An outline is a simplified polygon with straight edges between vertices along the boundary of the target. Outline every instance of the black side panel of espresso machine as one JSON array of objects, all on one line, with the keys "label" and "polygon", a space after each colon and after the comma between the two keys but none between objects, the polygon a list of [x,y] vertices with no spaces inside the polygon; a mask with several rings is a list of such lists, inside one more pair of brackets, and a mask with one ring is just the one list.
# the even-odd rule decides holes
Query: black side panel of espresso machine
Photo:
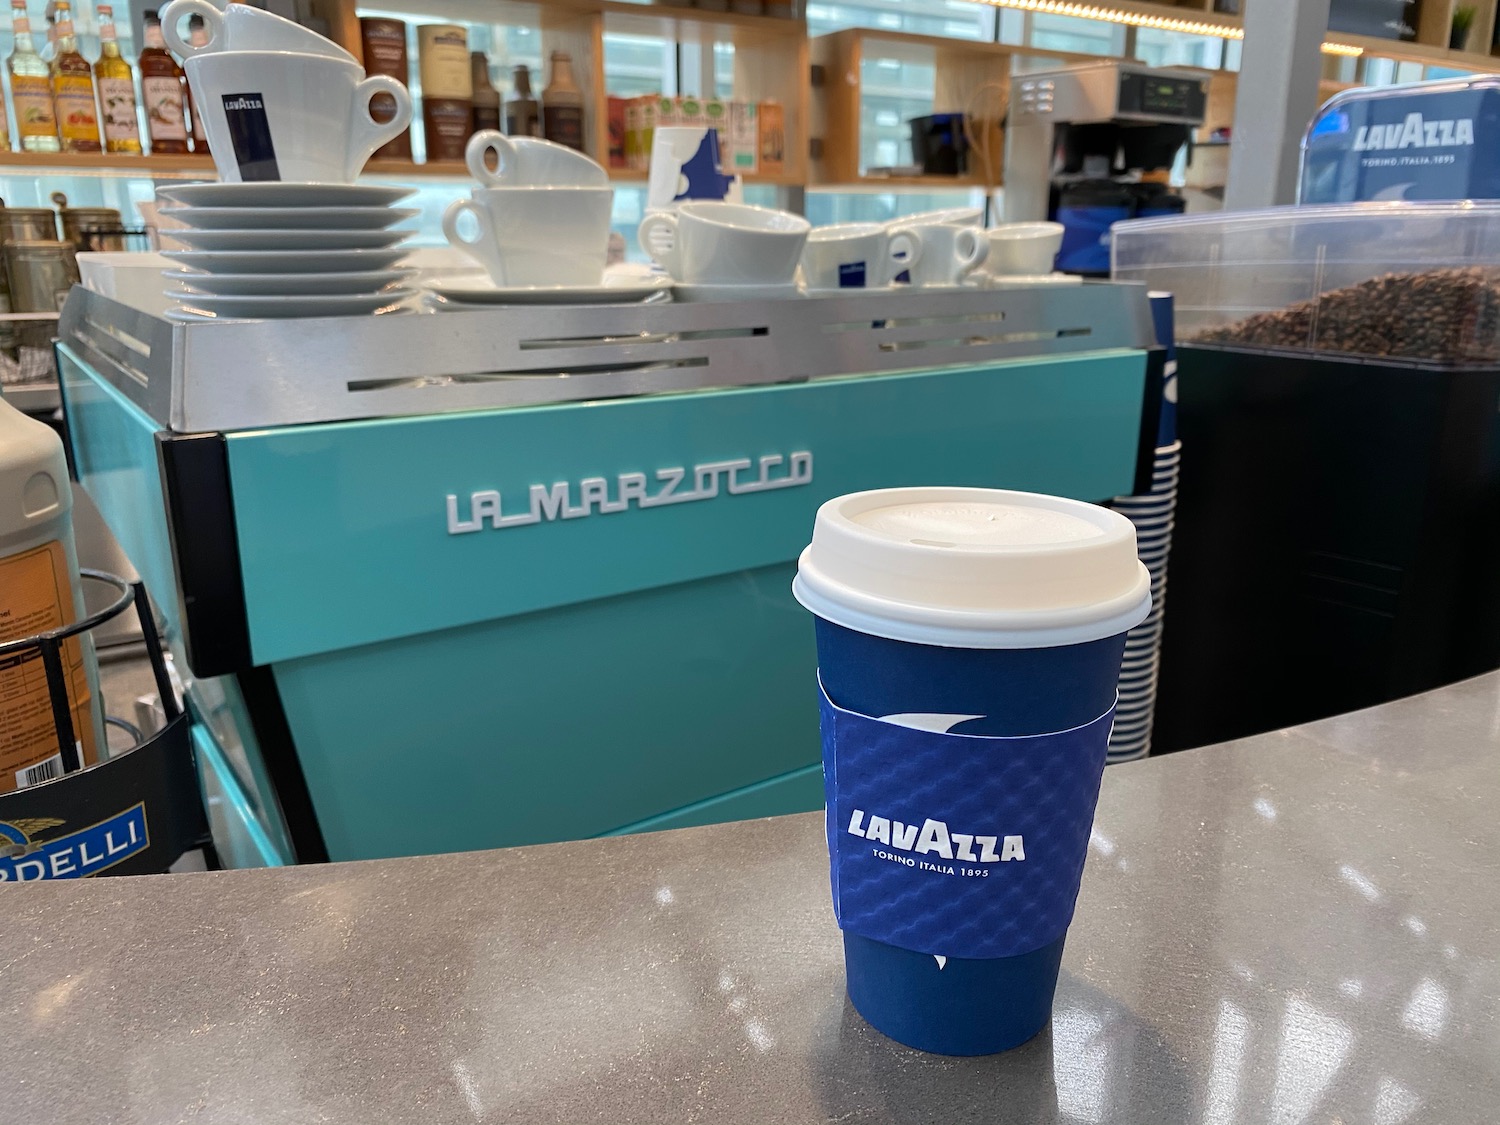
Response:
[{"label": "black side panel of espresso machine", "polygon": [[1374,705],[1500,667],[1500,370],[1440,370],[1385,363],[1180,346],[1178,351],[1179,423],[1184,455],[1171,562],[1171,583],[1153,747],[1159,752],[1202,746]]}]

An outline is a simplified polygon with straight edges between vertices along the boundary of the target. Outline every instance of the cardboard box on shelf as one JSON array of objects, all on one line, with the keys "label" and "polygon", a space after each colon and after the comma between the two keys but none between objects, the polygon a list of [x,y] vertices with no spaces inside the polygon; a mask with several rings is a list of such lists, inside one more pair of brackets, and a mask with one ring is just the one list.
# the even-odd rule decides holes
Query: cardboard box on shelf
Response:
[{"label": "cardboard box on shelf", "polygon": [[728,127],[721,135],[721,147],[726,173],[745,175],[757,173],[760,167],[757,104],[753,102],[731,101],[728,107]]},{"label": "cardboard box on shelf", "polygon": [[644,98],[636,97],[627,100],[625,104],[625,148],[626,166],[631,169],[644,169],[645,159],[642,152],[642,113]]},{"label": "cardboard box on shelf", "polygon": [[783,105],[773,100],[766,100],[758,105],[759,173],[767,175],[778,175],[785,172],[786,142]]},{"label": "cardboard box on shelf", "polygon": [[686,127],[706,127],[708,123],[705,113],[703,100],[697,96],[689,95],[680,95],[675,99],[677,110],[677,119],[674,124]]},{"label": "cardboard box on shelf", "polygon": [[623,169],[628,167],[626,151],[626,117],[627,99],[610,95],[607,99],[608,125],[608,143],[607,166],[612,169]]}]

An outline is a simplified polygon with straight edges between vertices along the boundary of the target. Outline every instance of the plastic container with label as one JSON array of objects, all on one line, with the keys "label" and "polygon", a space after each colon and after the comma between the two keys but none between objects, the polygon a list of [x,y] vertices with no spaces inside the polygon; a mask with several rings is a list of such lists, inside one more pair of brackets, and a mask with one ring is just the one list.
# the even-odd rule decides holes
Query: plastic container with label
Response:
[{"label": "plastic container with label", "polygon": [[[62,442],[48,426],[31,419],[0,399],[0,642],[22,639],[71,624],[84,614],[71,521],[72,499]],[[63,766],[41,651],[29,650],[0,659],[0,794],[49,780],[61,775]],[[61,656],[80,762],[85,766],[96,763],[105,746],[94,656],[85,636],[64,641]]]}]

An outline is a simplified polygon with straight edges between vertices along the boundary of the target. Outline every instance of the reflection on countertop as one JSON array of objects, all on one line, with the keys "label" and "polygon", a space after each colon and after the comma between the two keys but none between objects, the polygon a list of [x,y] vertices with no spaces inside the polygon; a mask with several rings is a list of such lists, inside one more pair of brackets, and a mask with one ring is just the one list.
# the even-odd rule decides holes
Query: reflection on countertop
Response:
[{"label": "reflection on countertop", "polygon": [[31,885],[0,889],[0,1029],[5,1121],[325,1123],[740,1121],[1197,1123],[1271,1125],[1492,1121],[1500,1085],[1500,816],[1500,673],[1356,715],[1108,771],[1052,1025],[1020,1050],[983,1060],[920,1056],[869,1030],[843,998],[840,942],[831,917],[820,815],[504,851],[288,869]]}]

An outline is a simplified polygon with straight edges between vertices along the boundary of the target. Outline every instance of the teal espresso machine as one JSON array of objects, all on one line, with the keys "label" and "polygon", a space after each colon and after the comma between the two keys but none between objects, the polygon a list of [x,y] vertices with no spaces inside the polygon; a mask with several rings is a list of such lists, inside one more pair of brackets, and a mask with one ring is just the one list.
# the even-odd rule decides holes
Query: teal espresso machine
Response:
[{"label": "teal espresso machine", "polygon": [[244,865],[430,853],[580,838],[813,809],[822,804],[812,626],[789,586],[819,503],[849,491],[910,484],[996,486],[1098,500],[1133,491],[1155,430],[1160,365],[1143,286],[1104,283],[993,290],[912,291],[745,303],[488,309],[357,318],[178,324],[77,287],[63,310],[58,351],[74,469],[153,595],[193,717],[195,747],[222,855]]}]

